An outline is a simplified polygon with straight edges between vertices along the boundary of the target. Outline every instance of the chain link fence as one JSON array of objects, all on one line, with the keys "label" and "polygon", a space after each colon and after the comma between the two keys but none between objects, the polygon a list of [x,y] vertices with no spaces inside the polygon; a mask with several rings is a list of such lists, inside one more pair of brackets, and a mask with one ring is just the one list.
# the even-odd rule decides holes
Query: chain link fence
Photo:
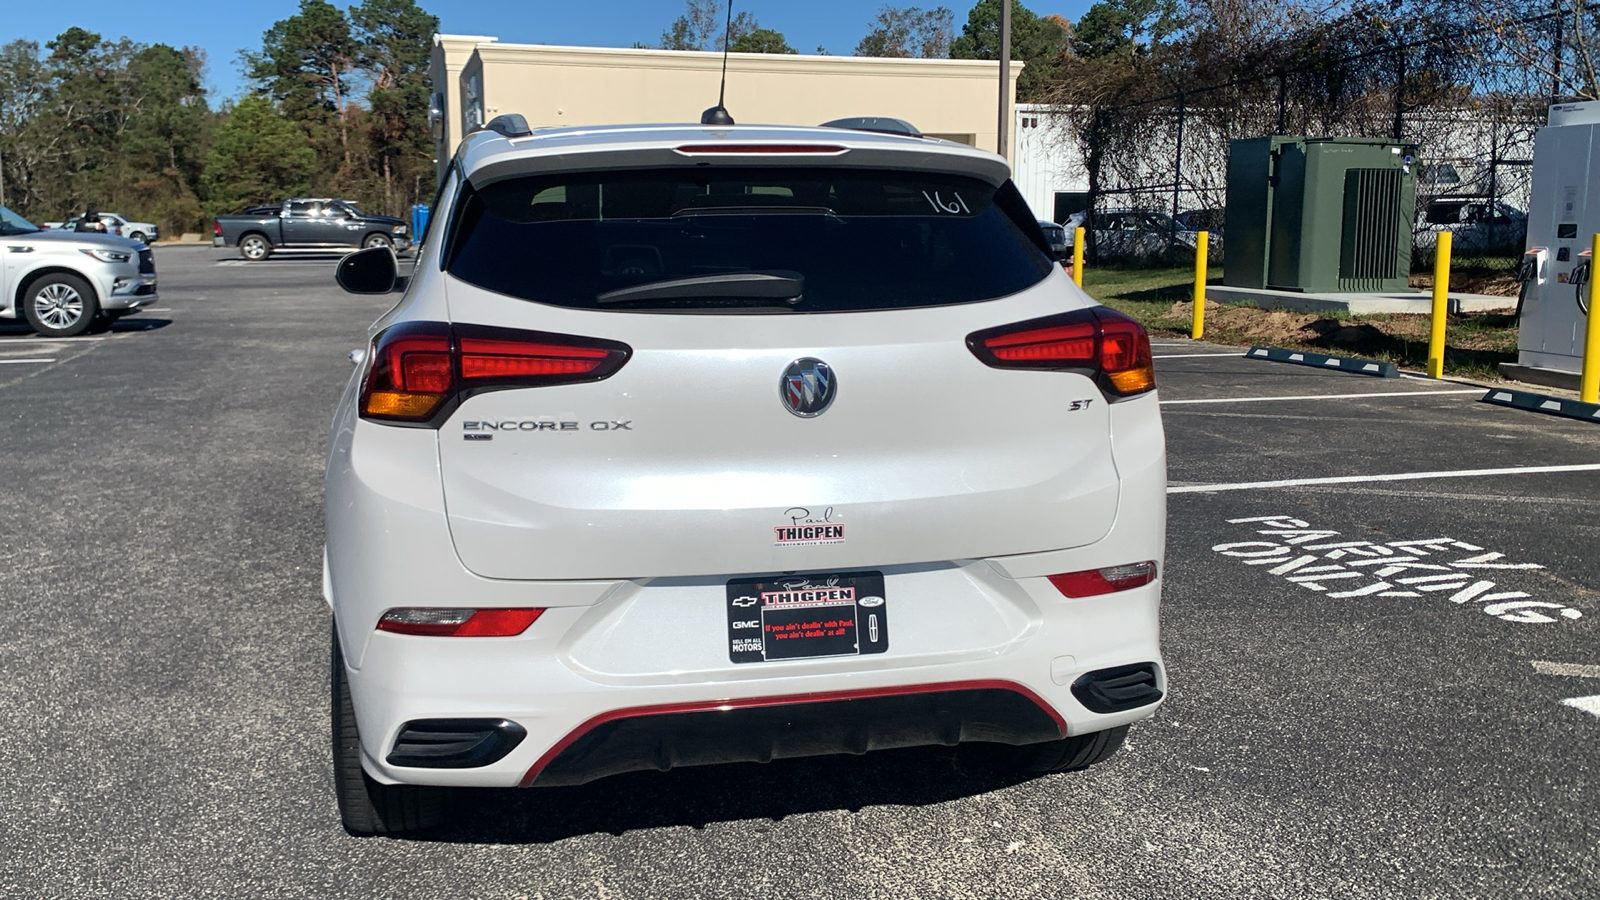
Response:
[{"label": "chain link fence", "polygon": [[[1525,239],[1534,132],[1545,123],[1550,102],[1560,99],[1564,71],[1582,61],[1562,31],[1570,11],[1472,26],[1435,26],[1411,40],[1398,28],[1392,42],[1356,53],[1324,55],[1224,83],[1198,86],[1140,102],[1098,107],[1064,104],[1057,107],[1055,140],[1075,145],[1088,173],[1088,254],[1099,261],[1169,265],[1192,259],[1197,230],[1212,231],[1212,258],[1225,259],[1223,224],[1229,142],[1271,134],[1384,138],[1418,146],[1413,269],[1428,266],[1441,229],[1455,232],[1456,254],[1489,266],[1513,266]],[[1548,48],[1542,59],[1529,59],[1529,48]],[[1506,39],[1507,27],[1519,29],[1514,47]],[[1595,4],[1579,8],[1586,17],[1600,8]]]}]

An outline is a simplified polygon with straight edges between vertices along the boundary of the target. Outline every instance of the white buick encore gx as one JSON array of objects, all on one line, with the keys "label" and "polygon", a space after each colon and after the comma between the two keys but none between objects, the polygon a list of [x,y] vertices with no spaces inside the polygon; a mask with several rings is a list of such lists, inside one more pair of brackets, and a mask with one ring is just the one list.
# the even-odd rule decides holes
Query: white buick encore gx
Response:
[{"label": "white buick encore gx", "polygon": [[394,833],[438,824],[460,787],[573,785],[627,771],[982,741],[1029,772],[1073,771],[1110,757],[1133,722],[1152,715],[1167,689],[1157,627],[1165,532],[1165,447],[1148,338],[1138,323],[1089,299],[1058,265],[1001,157],[958,144],[867,127],[619,126],[530,131],[520,116],[502,116],[461,143],[409,279],[384,247],[346,256],[338,278],[352,292],[405,292],[375,325],[333,419],[326,480],[326,597],[334,612],[332,725],[339,809],[351,833]]}]

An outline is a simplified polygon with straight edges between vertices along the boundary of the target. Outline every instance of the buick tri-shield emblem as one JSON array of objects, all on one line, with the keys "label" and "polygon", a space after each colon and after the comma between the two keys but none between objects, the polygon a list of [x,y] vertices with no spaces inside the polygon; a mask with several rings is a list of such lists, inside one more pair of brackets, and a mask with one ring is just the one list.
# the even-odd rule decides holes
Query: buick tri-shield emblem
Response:
[{"label": "buick tri-shield emblem", "polygon": [[828,364],[813,358],[803,358],[790,363],[784,372],[780,382],[780,396],[785,408],[795,415],[808,418],[818,416],[830,406],[837,392],[837,380]]}]

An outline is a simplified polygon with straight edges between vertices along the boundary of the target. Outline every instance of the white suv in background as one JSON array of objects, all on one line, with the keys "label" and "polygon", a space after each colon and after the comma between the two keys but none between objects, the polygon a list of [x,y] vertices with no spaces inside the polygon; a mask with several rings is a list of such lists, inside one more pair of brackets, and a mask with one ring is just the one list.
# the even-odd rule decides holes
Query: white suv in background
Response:
[{"label": "white suv in background", "polygon": [[[155,223],[133,222],[117,213],[101,213],[98,220],[106,227],[106,233],[145,243],[154,243],[159,237],[159,228]],[[74,216],[61,223],[44,223],[41,227],[45,230],[74,230],[81,216]]]},{"label": "white suv in background", "polygon": [[154,303],[158,298],[154,253],[146,245],[111,235],[42,230],[5,207],[0,207],[0,318],[25,320],[39,334],[51,337],[70,337],[86,331],[97,322],[117,318]]},{"label": "white suv in background", "polygon": [[[326,596],[334,611],[332,724],[339,805],[349,831],[396,832],[439,822],[458,787],[570,785],[633,770],[964,742],[998,743],[1033,773],[1083,768],[1114,753],[1131,723],[1151,715],[1167,690],[1157,627],[1165,526],[1165,449],[1148,339],[1139,324],[1088,299],[1057,264],[1000,157],[943,141],[829,128],[622,126],[529,132],[519,117],[502,117],[461,144],[403,299],[379,321],[334,417],[327,468]],[[393,253],[381,247],[346,257],[339,280],[356,292],[388,292],[397,282]]]}]

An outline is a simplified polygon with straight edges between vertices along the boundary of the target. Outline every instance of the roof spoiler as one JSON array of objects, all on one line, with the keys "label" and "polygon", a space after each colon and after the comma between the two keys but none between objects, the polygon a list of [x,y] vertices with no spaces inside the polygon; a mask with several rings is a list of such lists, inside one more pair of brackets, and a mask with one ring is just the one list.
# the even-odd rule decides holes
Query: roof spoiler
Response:
[{"label": "roof spoiler", "polygon": [[880,133],[919,138],[923,137],[922,133],[912,124],[904,120],[886,117],[848,117],[825,122],[820,127],[833,128]]}]

